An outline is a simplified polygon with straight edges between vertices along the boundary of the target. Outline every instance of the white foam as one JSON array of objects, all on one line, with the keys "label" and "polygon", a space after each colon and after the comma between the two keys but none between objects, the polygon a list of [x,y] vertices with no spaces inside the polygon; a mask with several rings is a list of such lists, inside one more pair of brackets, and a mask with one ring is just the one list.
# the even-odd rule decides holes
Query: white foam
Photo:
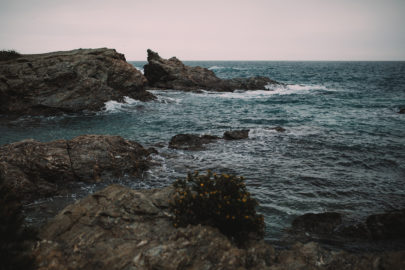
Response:
[{"label": "white foam", "polygon": [[224,68],[226,67],[218,66],[213,66],[208,68],[210,70],[226,69]]},{"label": "white foam", "polygon": [[104,112],[118,112],[132,107],[140,103],[140,101],[138,101],[129,97],[125,96],[124,98],[124,102],[120,102],[112,100],[105,102]]},{"label": "white foam", "polygon": [[144,70],[145,69],[141,68],[135,66],[135,68],[143,74],[144,74]]},{"label": "white foam", "polygon": [[279,95],[302,94],[306,94],[315,91],[323,90],[326,91],[333,91],[321,85],[301,85],[297,84],[287,85],[279,85],[269,84],[265,86],[266,90],[251,90],[247,91],[239,90],[233,92],[219,93],[218,96],[223,98],[244,99],[252,99],[261,98],[274,95]]}]

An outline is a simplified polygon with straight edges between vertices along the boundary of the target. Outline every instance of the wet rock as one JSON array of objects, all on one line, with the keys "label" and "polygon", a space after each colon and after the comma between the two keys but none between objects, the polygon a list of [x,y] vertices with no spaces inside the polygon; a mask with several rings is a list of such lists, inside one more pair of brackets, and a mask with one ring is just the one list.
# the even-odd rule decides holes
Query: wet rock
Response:
[{"label": "wet rock", "polygon": [[344,241],[344,239],[349,240],[364,240],[368,241],[381,240],[405,240],[405,209],[378,214],[369,215],[365,221],[352,225],[344,224],[341,214],[332,212],[329,212],[317,214],[310,213],[300,216],[293,220],[292,226],[288,231],[299,239],[323,239]]},{"label": "wet rock", "polygon": [[99,182],[114,176],[120,176],[124,174],[130,174],[136,177],[149,168],[150,163],[148,157],[150,152],[134,141],[128,141],[119,136],[97,135],[83,135],[70,140],[59,140],[45,143],[32,140],[25,140],[0,147],[0,172],[9,186],[26,201],[30,201],[39,198],[58,194],[71,183],[76,181],[91,182]]},{"label": "wet rock", "polygon": [[294,269],[360,269],[405,269],[405,251],[351,254],[343,251],[333,251],[327,250],[312,242],[306,244],[296,243],[291,248],[277,251],[262,241],[251,241],[243,248],[238,248],[215,228],[200,225],[175,228],[172,223],[171,214],[168,210],[170,197],[173,193],[172,187],[152,190],[132,190],[118,185],[114,185],[91,195],[65,208],[39,232],[40,239],[34,251],[39,270],[52,269],[106,269],[110,270],[139,269],[208,269],[266,269],[271,270]]},{"label": "wet rock", "polygon": [[319,214],[309,213],[305,214],[294,219],[292,223],[292,229],[296,231],[300,231],[312,233],[323,234],[329,234],[334,233],[336,229],[342,222],[342,217],[340,213],[330,212],[320,213]]},{"label": "wet rock", "polygon": [[234,130],[232,131],[226,131],[223,136],[224,139],[227,140],[237,140],[246,139],[250,136],[248,135],[250,130]]},{"label": "wet rock", "polygon": [[401,108],[398,112],[400,114],[405,114],[405,108]]},{"label": "wet rock", "polygon": [[79,49],[75,50],[31,55],[22,55],[17,58],[1,62],[0,69],[0,113],[12,115],[34,115],[78,112],[86,110],[93,111],[102,109],[105,102],[110,100],[123,101],[125,96],[144,101],[155,98],[152,94],[144,90],[145,78],[140,72],[126,61],[124,55],[117,52],[113,49],[102,48],[100,49]]},{"label": "wet rock", "polygon": [[226,80],[218,78],[213,71],[198,66],[196,67],[185,66],[180,60],[175,57],[173,57],[167,60],[162,58],[155,52],[149,49],[147,51],[148,55],[147,59],[149,63],[144,66],[144,73],[148,81],[149,86],[153,88],[166,89],[172,89],[188,91],[210,90],[217,91],[226,91],[231,92],[237,89],[242,90],[263,90],[276,85],[281,85],[281,84],[266,77],[237,78]]},{"label": "wet rock", "polygon": [[275,126],[277,127],[269,128],[276,131],[282,133],[286,131],[286,129],[280,126]]},{"label": "wet rock", "polygon": [[215,141],[220,139],[220,137],[209,135],[186,134],[178,134],[171,138],[170,142],[169,143],[169,148],[185,150],[201,150],[205,149],[204,146],[206,144],[211,143]]},{"label": "wet rock", "polygon": [[49,223],[40,232],[41,241],[35,251],[39,269],[106,269],[110,270],[119,269],[261,269],[270,265],[274,258],[274,249],[262,242],[254,242],[246,249],[239,249],[215,228],[200,225],[177,229],[173,226],[170,214],[167,210],[169,197],[172,192],[172,188],[142,191],[132,190],[117,185],[113,185],[65,208]]}]

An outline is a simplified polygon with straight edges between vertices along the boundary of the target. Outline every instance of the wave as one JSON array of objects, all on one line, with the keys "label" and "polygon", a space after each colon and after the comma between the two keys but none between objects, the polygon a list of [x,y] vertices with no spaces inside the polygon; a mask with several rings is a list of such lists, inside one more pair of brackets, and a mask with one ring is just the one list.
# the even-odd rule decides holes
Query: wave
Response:
[{"label": "wave", "polygon": [[303,94],[307,94],[313,91],[335,91],[321,85],[302,85],[298,84],[286,85],[285,86],[281,85],[272,85],[270,84],[265,86],[266,90],[251,90],[247,91],[239,90],[238,91],[222,93],[218,94],[219,97],[224,98],[247,99],[263,98],[263,97],[275,95],[280,95]]},{"label": "wave", "polygon": [[143,74],[144,74],[144,69],[139,67],[134,66],[135,68]]},{"label": "wave", "polygon": [[117,102],[119,101],[112,100],[105,102],[105,106],[103,112],[107,112],[112,113],[124,111],[132,110],[142,103],[141,101],[136,100],[129,97],[125,96],[123,102]]},{"label": "wave", "polygon": [[239,70],[248,70],[248,68],[234,67],[230,67],[218,66],[214,65],[214,66],[207,68],[210,70],[226,70],[228,71],[237,70],[241,71]]}]

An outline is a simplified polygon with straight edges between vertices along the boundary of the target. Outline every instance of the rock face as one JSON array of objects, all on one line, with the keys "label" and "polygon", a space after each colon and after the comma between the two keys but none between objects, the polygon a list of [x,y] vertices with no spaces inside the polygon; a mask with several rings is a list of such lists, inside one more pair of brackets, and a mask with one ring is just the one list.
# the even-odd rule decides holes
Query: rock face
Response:
[{"label": "rock face", "polygon": [[220,139],[220,137],[209,135],[184,134],[178,134],[171,138],[170,142],[169,143],[169,148],[185,150],[203,150],[205,144],[211,143],[215,141]]},{"label": "rock face", "polygon": [[218,78],[213,71],[200,67],[190,67],[183,64],[180,60],[175,57],[173,57],[167,60],[162,58],[155,52],[149,49],[147,51],[148,55],[147,59],[149,63],[144,66],[144,73],[148,81],[149,86],[160,89],[171,89],[189,91],[201,90],[226,91],[231,92],[237,89],[242,90],[262,90],[281,84],[266,77],[238,78],[226,80]]},{"label": "rock face", "polygon": [[142,74],[130,64],[126,62],[123,54],[118,53],[113,49],[103,48],[99,49],[80,49],[68,51],[31,55],[22,55],[14,59],[0,62],[0,113],[17,115],[26,114],[48,114],[78,112],[85,110],[93,111],[102,109],[105,102],[111,100],[122,101],[125,96],[145,101],[155,98],[150,92],[143,91],[146,80]]},{"label": "rock face", "polygon": [[380,254],[359,254],[353,255],[342,252],[324,250],[316,243],[296,244],[290,249],[277,252],[270,246],[261,241],[247,243],[245,248],[238,248],[215,228],[200,225],[183,228],[174,228],[168,210],[169,198],[174,189],[169,188],[154,190],[132,190],[117,185],[113,185],[65,208],[39,232],[41,240],[34,251],[40,270],[51,269],[76,269],[121,270],[136,269],[140,270],[153,269],[242,269],[292,269],[403,269],[405,251]]},{"label": "rock face", "polygon": [[0,150],[0,171],[6,182],[23,200],[30,201],[37,198],[58,194],[71,183],[76,181],[91,182],[101,181],[111,176],[119,176],[125,174],[139,175],[149,167],[149,152],[136,142],[126,140],[118,136],[96,135],[83,135],[70,140],[60,140],[44,143],[32,140],[27,140],[2,146]]}]

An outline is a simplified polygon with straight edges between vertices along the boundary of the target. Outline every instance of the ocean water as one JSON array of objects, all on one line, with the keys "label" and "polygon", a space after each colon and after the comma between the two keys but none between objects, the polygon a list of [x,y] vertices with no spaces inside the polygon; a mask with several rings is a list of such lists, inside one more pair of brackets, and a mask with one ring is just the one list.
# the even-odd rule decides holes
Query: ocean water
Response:
[{"label": "ocean water", "polygon": [[[45,141],[64,138],[69,139],[82,134],[114,134],[157,148],[160,154],[153,157],[157,164],[140,179],[110,179],[135,188],[145,188],[167,186],[178,177],[185,177],[187,172],[197,170],[209,170],[246,176],[248,189],[260,203],[259,211],[264,214],[267,227],[265,240],[277,242],[294,217],[309,212],[337,211],[346,215],[349,220],[360,220],[369,214],[405,207],[405,115],[396,113],[405,106],[405,62],[235,62],[186,62],[187,65],[198,65],[209,68],[222,78],[241,77],[260,75],[288,84],[284,87],[249,92],[219,93],[204,91],[200,93],[189,93],[177,91],[153,91],[159,100],[145,103],[127,98],[125,103],[107,102],[104,110],[97,113],[48,117],[24,117],[11,121],[0,119],[0,145],[28,138]],[[249,139],[237,141],[219,141],[208,145],[205,151],[187,151],[168,149],[167,145],[171,137],[180,133],[210,134],[222,136],[223,131],[250,128]],[[73,197],[80,197],[97,190],[101,186],[83,186]],[[141,70],[146,62],[129,62]],[[271,128],[282,126],[287,132],[279,133]]]}]

